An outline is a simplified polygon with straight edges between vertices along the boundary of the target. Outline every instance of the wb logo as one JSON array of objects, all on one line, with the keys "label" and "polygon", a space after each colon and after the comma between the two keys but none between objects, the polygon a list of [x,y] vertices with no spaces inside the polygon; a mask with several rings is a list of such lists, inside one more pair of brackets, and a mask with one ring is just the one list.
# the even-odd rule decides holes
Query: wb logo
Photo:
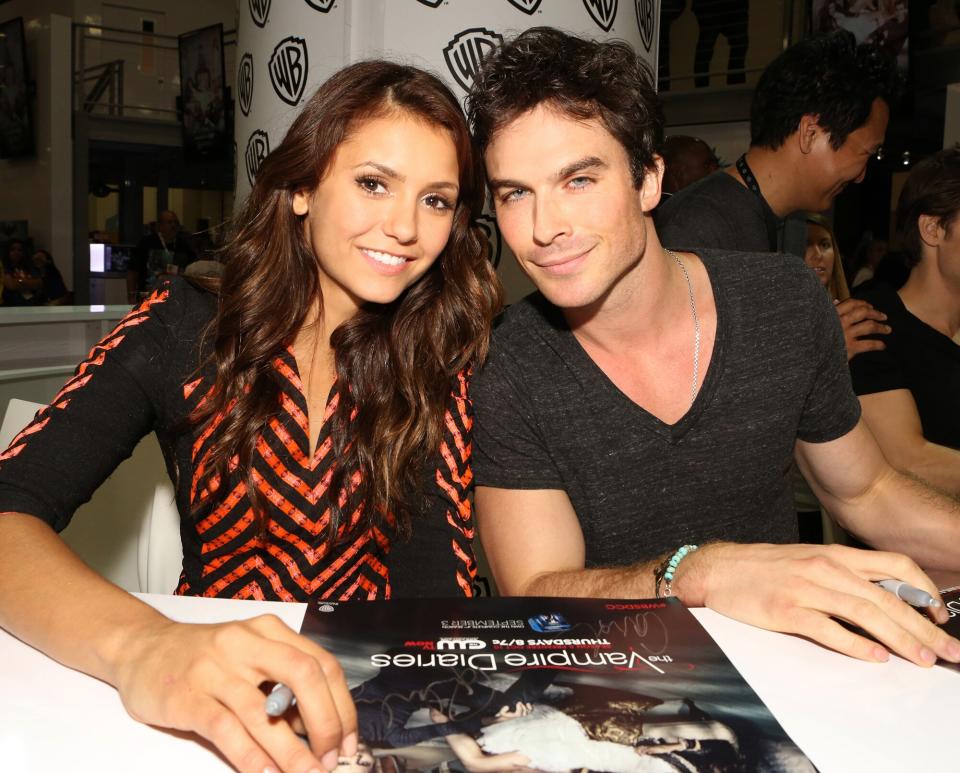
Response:
[{"label": "wb logo", "polygon": [[584,5],[594,22],[605,32],[609,32],[614,22],[617,12],[618,0],[583,0]]},{"label": "wb logo", "polygon": [[335,0],[306,0],[308,5],[318,11],[326,13],[334,6]]},{"label": "wb logo", "polygon": [[306,43],[304,39],[291,36],[281,41],[275,48],[269,61],[268,67],[270,79],[274,89],[281,100],[293,106],[297,105],[303,94],[307,79],[308,68]]},{"label": "wb logo", "polygon": [[541,0],[508,0],[510,4],[529,15],[533,15],[541,4]]},{"label": "wb logo", "polygon": [[502,36],[484,28],[470,28],[459,33],[450,41],[444,50],[444,58],[451,74],[464,91],[470,90],[474,76],[478,71],[483,60],[492,50],[503,43]]},{"label": "wb logo", "polygon": [[489,250],[488,257],[494,268],[498,267],[501,259],[502,245],[502,239],[500,231],[495,218],[488,214],[480,214],[477,219],[477,224],[484,233],[487,239],[489,246]]},{"label": "wb logo", "polygon": [[253,60],[250,53],[245,53],[242,57],[240,63],[237,78],[237,88],[240,108],[244,116],[249,116],[250,109],[252,104],[254,71],[253,70]]},{"label": "wb logo", "polygon": [[271,0],[249,0],[249,9],[253,22],[259,27],[263,28],[267,21],[270,12]]},{"label": "wb logo", "polygon": [[654,0],[635,0],[635,6],[639,30],[641,35],[641,40],[647,52],[650,52],[653,41],[655,24],[655,5]]},{"label": "wb logo", "polygon": [[251,134],[248,140],[245,153],[245,163],[247,176],[249,184],[253,186],[256,176],[263,161],[270,152],[268,136],[264,131],[258,129]]}]

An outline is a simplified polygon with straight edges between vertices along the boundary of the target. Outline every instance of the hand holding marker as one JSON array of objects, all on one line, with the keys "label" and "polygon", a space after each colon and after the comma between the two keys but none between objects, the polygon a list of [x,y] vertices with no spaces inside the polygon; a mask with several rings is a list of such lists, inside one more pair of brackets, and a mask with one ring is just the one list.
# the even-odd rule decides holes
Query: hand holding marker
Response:
[{"label": "hand holding marker", "polygon": [[275,717],[280,717],[294,704],[296,700],[291,689],[282,683],[277,683],[265,700],[265,711],[268,716]]},{"label": "hand holding marker", "polygon": [[912,586],[902,581],[894,579],[883,579],[875,582],[878,586],[891,593],[912,606],[924,608],[938,608],[943,604],[940,600],[932,596],[927,592]]}]

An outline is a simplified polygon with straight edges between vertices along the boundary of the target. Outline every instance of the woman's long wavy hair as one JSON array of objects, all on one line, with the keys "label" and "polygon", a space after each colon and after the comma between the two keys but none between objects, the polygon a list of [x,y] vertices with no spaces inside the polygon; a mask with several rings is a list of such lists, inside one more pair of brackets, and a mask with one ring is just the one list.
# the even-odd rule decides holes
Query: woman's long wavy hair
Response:
[{"label": "woman's long wavy hair", "polygon": [[329,487],[331,516],[326,539],[332,545],[344,523],[345,502],[363,503],[363,514],[356,528],[362,530],[392,514],[399,534],[407,536],[422,499],[422,478],[427,455],[439,448],[452,386],[458,373],[482,361],[487,352],[491,322],[501,303],[501,287],[487,256],[489,243],[475,221],[483,201],[483,176],[460,108],[448,88],[437,77],[413,67],[371,60],[346,67],[323,84],[300,112],[280,145],[263,160],[248,198],[235,218],[234,231],[224,250],[224,268],[216,316],[207,332],[214,375],[213,389],[189,419],[198,428],[222,416],[199,484],[226,481],[235,464],[247,487],[262,530],[267,526],[264,503],[253,480],[252,464],[258,437],[279,411],[281,380],[271,362],[290,345],[317,305],[322,303],[318,262],[305,237],[303,219],[293,214],[292,199],[297,191],[314,191],[330,166],[337,148],[367,120],[397,114],[412,116],[446,130],[455,144],[459,167],[459,196],[447,245],[429,270],[391,304],[369,303],[330,334],[340,398],[331,422],[332,454],[337,461]]}]

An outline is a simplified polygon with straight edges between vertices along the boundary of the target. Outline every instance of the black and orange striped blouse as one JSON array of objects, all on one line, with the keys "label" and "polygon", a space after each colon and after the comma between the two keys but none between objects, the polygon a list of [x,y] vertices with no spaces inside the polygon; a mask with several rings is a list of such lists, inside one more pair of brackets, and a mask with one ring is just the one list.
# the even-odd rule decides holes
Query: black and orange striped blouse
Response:
[{"label": "black and orange striped blouse", "polygon": [[205,455],[216,432],[217,420],[200,431],[184,432],[184,419],[209,390],[209,378],[197,375],[201,333],[213,314],[213,298],[177,278],[163,285],[98,344],[47,408],[0,455],[0,511],[34,514],[60,530],[145,434],[156,431],[176,492],[185,556],[178,594],[293,601],[316,599],[369,599],[408,596],[471,595],[476,569],[471,547],[473,528],[469,491],[472,413],[464,375],[453,383],[442,443],[424,464],[425,511],[415,515],[411,540],[396,540],[388,518],[385,526],[356,530],[363,503],[347,506],[337,546],[329,549],[324,540],[333,493],[328,487],[335,463],[327,419],[341,398],[336,384],[331,391],[315,454],[310,458],[306,400],[292,350],[281,353],[272,363],[282,384],[280,406],[257,442],[252,474],[268,510],[267,530],[261,533],[245,484],[239,475],[217,485],[215,491],[199,486]]}]

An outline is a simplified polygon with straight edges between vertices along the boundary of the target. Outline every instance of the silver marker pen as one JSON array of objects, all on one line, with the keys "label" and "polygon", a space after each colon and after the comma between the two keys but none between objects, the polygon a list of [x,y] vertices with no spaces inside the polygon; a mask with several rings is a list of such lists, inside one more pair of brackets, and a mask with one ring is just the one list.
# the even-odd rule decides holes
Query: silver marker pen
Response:
[{"label": "silver marker pen", "polygon": [[891,593],[912,606],[919,607],[929,607],[938,608],[943,604],[940,600],[932,596],[927,592],[912,586],[905,582],[894,579],[883,579],[875,582],[878,586]]},{"label": "silver marker pen", "polygon": [[295,702],[295,698],[290,688],[281,683],[277,683],[271,692],[266,698],[265,703],[265,711],[268,716],[275,717],[281,717]]}]

